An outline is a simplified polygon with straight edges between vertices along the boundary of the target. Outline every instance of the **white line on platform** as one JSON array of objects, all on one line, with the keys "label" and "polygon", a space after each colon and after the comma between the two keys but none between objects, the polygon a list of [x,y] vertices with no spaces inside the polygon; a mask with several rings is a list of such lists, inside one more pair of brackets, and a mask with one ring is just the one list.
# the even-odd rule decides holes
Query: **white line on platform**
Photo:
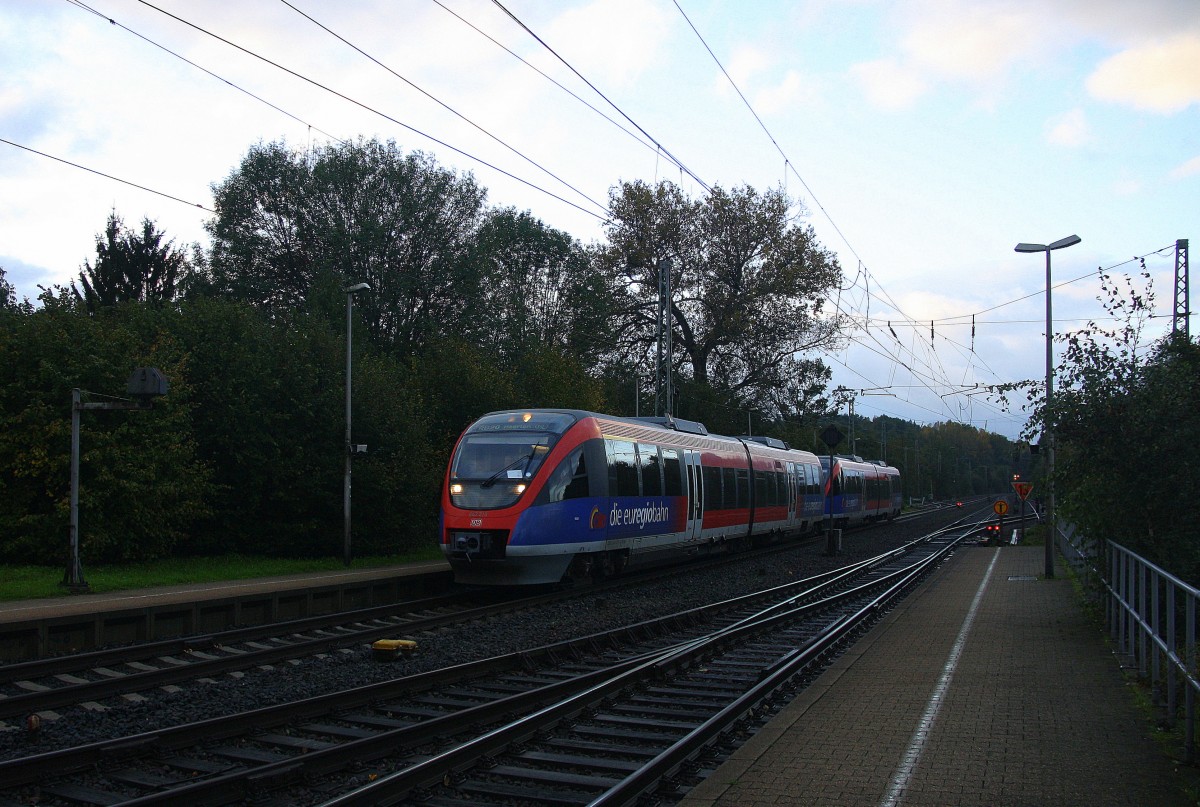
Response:
[{"label": "white line on platform", "polygon": [[977,591],[939,678],[938,683],[921,717],[916,730],[893,778],[886,798],[880,803],[880,807],[898,807],[915,771],[956,669],[978,609],[999,556],[1000,550],[997,546],[993,558]]}]

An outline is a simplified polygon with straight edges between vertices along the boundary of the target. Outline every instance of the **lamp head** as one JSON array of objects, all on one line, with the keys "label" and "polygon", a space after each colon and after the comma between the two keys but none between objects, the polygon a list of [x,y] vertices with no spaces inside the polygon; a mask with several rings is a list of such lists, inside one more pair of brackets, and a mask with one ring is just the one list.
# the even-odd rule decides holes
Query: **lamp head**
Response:
[{"label": "lamp head", "polygon": [[1081,242],[1081,238],[1077,235],[1070,235],[1070,236],[1060,239],[1048,245],[1029,243],[1020,243],[1016,245],[1015,251],[1021,253],[1046,252],[1072,246]]},{"label": "lamp head", "polygon": [[370,284],[363,282],[348,287],[343,290],[348,294],[353,294],[370,289]]}]

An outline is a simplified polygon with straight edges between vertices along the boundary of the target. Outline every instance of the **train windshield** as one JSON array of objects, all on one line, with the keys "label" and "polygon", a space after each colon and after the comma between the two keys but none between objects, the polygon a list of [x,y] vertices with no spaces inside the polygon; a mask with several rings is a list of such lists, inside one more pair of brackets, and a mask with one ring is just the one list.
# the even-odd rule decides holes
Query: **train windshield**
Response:
[{"label": "train windshield", "polygon": [[456,480],[480,482],[487,487],[505,480],[527,480],[532,477],[548,452],[557,435],[545,433],[524,432],[499,434],[468,434],[463,438],[451,468],[451,477]]},{"label": "train windshield", "polygon": [[457,507],[489,510],[516,504],[560,436],[575,422],[575,417],[565,412],[541,412],[535,411],[505,412],[480,418],[467,429],[450,464],[450,501]]}]

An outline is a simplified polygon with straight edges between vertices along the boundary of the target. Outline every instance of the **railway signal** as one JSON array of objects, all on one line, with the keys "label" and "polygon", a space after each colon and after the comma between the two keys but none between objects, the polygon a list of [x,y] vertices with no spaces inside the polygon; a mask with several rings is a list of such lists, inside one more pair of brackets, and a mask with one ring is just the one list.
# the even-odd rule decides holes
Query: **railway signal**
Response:
[{"label": "railway signal", "polygon": [[1025,506],[1026,500],[1033,488],[1033,484],[1029,482],[1013,481],[1012,485],[1021,503],[1021,534],[1022,540],[1024,535],[1024,528]]}]

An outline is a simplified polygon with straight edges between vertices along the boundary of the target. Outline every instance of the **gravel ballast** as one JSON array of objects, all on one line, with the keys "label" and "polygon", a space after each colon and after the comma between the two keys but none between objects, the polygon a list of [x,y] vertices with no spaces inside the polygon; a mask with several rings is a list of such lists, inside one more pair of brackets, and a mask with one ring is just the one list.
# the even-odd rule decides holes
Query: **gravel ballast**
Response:
[{"label": "gravel ballast", "polygon": [[894,549],[962,516],[962,510],[951,509],[902,523],[884,525],[845,534],[841,555],[827,556],[822,542],[797,547],[793,552],[760,556],[748,553],[742,562],[715,569],[689,570],[686,565],[665,580],[613,594],[581,597],[495,619],[406,638],[418,640],[418,650],[389,663],[375,660],[369,647],[364,646],[229,675],[217,679],[110,700],[96,708],[73,707],[42,721],[38,732],[30,732],[22,725],[0,724],[0,761],[160,729],[365,685],[540,646],[681,611],[810,576]]}]

